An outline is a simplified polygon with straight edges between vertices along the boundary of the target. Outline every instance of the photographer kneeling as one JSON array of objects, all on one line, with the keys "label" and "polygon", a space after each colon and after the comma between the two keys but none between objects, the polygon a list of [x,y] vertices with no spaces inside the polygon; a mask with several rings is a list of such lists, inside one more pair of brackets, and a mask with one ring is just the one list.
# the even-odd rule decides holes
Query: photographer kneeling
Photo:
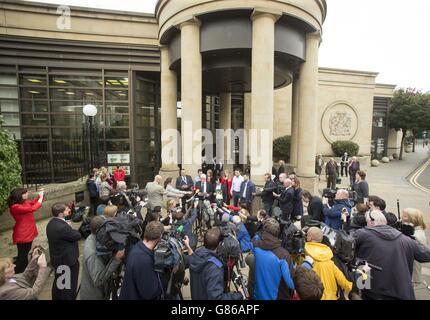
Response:
[{"label": "photographer kneeling", "polygon": [[192,300],[242,300],[244,296],[244,292],[236,292],[224,293],[224,268],[223,264],[217,255],[216,251],[220,243],[221,235],[219,228],[215,227],[207,231],[204,236],[204,247],[198,248],[194,253],[190,246],[189,241],[186,237],[184,243],[187,248],[189,257],[191,289],[191,296]]},{"label": "photographer kneeling", "polygon": [[164,226],[159,222],[152,221],[146,226],[144,234],[144,240],[136,244],[131,250],[128,256],[125,270],[124,279],[121,290],[120,296],[120,300],[156,300],[163,299],[166,291],[170,275],[168,274],[164,275],[159,273],[154,270],[154,249],[161,240],[164,230]]},{"label": "photographer kneeling", "polygon": [[194,207],[191,212],[191,216],[184,215],[181,208],[178,206],[176,211],[172,213],[172,217],[174,222],[172,228],[177,229],[183,225],[183,234],[188,237],[191,248],[195,250],[197,243],[197,239],[196,235],[192,231],[192,226],[197,218],[198,214],[197,206],[198,208],[198,202],[194,202]]}]

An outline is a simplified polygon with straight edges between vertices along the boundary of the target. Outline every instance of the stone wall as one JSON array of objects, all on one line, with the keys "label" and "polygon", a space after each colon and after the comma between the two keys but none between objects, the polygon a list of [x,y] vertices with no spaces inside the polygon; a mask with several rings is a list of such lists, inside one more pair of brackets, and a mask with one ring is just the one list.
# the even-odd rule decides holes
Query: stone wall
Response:
[{"label": "stone wall", "polygon": [[[41,209],[39,209],[35,214],[36,221],[52,217],[51,216],[51,206],[55,203],[60,202],[64,203],[68,203],[71,201],[75,201],[75,193],[78,192],[84,191],[84,201],[78,204],[81,205],[89,205],[89,197],[88,193],[86,189],[86,179],[81,179],[76,181],[68,183],[62,184],[53,184],[42,186],[46,194],[46,198]],[[0,215],[0,231],[7,230],[13,228],[15,222],[8,210],[7,210]],[[29,189],[29,198],[32,199],[37,196],[37,191],[34,189]]]}]

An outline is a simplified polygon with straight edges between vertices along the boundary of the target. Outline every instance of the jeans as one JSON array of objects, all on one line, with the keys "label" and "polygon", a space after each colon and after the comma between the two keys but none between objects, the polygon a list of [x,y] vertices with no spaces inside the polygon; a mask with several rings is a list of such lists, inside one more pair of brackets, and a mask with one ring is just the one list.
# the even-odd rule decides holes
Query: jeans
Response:
[{"label": "jeans", "polygon": [[32,242],[28,242],[30,243],[18,243],[17,246],[18,251],[18,255],[16,263],[15,272],[17,274],[24,272],[28,264],[28,254],[30,251],[32,246]]},{"label": "jeans", "polygon": [[240,192],[233,191],[233,202],[235,207],[238,207],[239,202],[240,198]]},{"label": "jeans", "polygon": [[265,211],[266,211],[266,214],[270,217],[272,217],[273,213],[273,202],[263,202],[263,206]]}]

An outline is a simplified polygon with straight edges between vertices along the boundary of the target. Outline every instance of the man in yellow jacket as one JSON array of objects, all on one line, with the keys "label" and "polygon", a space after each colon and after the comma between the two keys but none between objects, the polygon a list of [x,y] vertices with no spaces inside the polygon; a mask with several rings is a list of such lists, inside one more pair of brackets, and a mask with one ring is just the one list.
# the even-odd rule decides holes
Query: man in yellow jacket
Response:
[{"label": "man in yellow jacket", "polygon": [[306,255],[312,258],[314,262],[313,265],[313,269],[319,277],[324,287],[324,291],[321,300],[338,300],[338,286],[342,288],[347,295],[352,289],[352,283],[346,279],[344,275],[334,263],[331,259],[334,257],[331,249],[328,246],[321,243],[323,239],[323,233],[321,229],[312,226],[307,233],[307,241],[305,245],[305,251]]}]

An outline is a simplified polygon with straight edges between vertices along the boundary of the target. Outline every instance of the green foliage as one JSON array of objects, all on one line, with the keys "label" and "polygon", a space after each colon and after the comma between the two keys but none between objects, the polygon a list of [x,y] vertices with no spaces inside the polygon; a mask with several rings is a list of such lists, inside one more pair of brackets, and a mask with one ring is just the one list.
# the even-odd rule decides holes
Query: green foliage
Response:
[{"label": "green foliage", "polygon": [[275,161],[282,160],[288,162],[290,158],[290,156],[291,136],[284,136],[278,138],[274,140],[273,145],[273,157]]},{"label": "green foliage", "polygon": [[22,185],[21,180],[21,168],[17,146],[14,140],[9,137],[7,130],[2,127],[3,119],[1,115],[0,116],[0,187],[0,215],[7,207],[7,200],[9,196],[11,191],[16,187]]},{"label": "green foliage", "polygon": [[335,155],[339,157],[343,156],[345,152],[347,152],[349,156],[357,156],[359,151],[359,145],[351,141],[337,141],[333,143],[332,144],[332,149]]},{"label": "green foliage", "polygon": [[430,129],[430,93],[424,93],[410,89],[400,89],[395,92],[393,97],[391,100],[391,105],[388,116],[389,127],[398,131],[401,130],[403,131],[402,141],[399,159],[401,160],[403,155],[403,145],[405,142],[407,132],[410,131],[416,138],[420,132]]}]

